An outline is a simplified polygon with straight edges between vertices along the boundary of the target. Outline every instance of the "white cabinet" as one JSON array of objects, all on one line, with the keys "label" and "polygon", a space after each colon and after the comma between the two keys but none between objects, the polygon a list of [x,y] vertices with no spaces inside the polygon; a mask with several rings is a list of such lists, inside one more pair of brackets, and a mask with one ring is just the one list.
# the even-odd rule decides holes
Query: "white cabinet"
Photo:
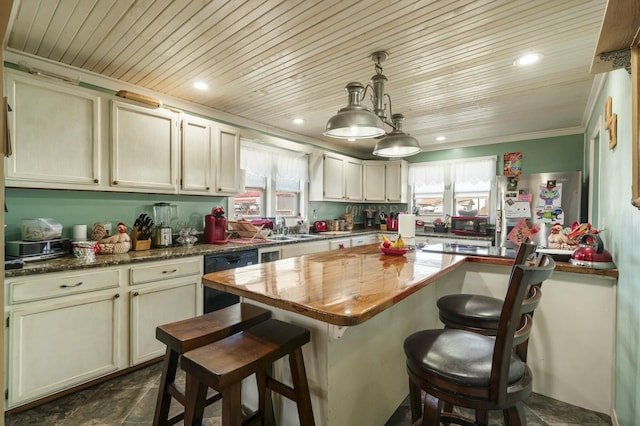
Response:
[{"label": "white cabinet", "polygon": [[377,235],[371,234],[368,235],[363,235],[351,237],[351,246],[353,247],[365,245],[377,243],[378,239]]},{"label": "white cabinet", "polygon": [[89,92],[80,88],[66,84],[49,82],[10,70],[5,70],[6,86],[9,104],[13,110],[9,115],[12,140],[12,155],[5,160],[6,186],[44,188],[83,189],[97,189],[101,184],[101,148],[103,142],[100,129],[100,96],[95,92]]},{"label": "white cabinet", "polygon": [[449,236],[445,237],[438,237],[429,235],[431,236],[416,236],[416,243],[439,244],[451,244],[466,245],[480,247],[492,247],[492,240],[465,239],[464,237]]},{"label": "white cabinet", "polygon": [[350,248],[352,245],[351,238],[335,238],[337,239],[333,239],[329,240],[329,245],[330,250],[334,250]]},{"label": "white cabinet", "polygon": [[5,283],[6,292],[5,319],[7,326],[5,368],[7,375],[8,397],[7,408],[14,408],[163,355],[165,348],[155,337],[156,326],[202,314],[202,283],[203,258],[198,256],[179,259],[109,267],[8,278]]},{"label": "white cabinet", "polygon": [[110,184],[118,190],[153,192],[160,193],[176,193],[178,177],[178,115],[166,109],[153,109],[113,100],[111,112],[111,180]]},{"label": "white cabinet", "polygon": [[181,127],[181,167],[180,192],[183,193],[197,195],[211,195],[215,193],[213,186],[213,179],[214,149],[212,135],[212,130],[209,121],[198,119],[194,117],[186,117],[182,120]]},{"label": "white cabinet", "polygon": [[220,195],[235,195],[239,193],[240,189],[240,138],[238,129],[220,125],[214,126],[214,136],[216,159],[215,184],[216,193]]},{"label": "white cabinet", "polygon": [[336,154],[328,153],[319,156],[315,156],[311,159],[310,174],[310,201],[342,201],[347,202],[362,201],[363,197],[362,170],[362,161],[360,160]]},{"label": "white cabinet", "polygon": [[321,241],[317,241],[301,243],[291,244],[282,246],[281,251],[281,259],[300,256],[310,254],[329,251],[330,245],[328,240],[323,240]]},{"label": "white cabinet", "polygon": [[236,195],[240,190],[240,147],[239,132],[233,128],[220,125],[212,121],[186,116],[183,120],[181,126],[182,133],[181,144],[181,168],[180,193],[198,195]]},{"label": "white cabinet", "polygon": [[202,275],[202,259],[198,257],[170,261],[152,262],[130,268],[129,273],[131,289],[130,294],[130,350],[131,364],[134,365],[163,355],[166,347],[155,338],[156,326],[192,317],[202,313],[201,279]]},{"label": "white cabinet", "polygon": [[363,166],[364,196],[364,201],[369,202],[407,202],[408,176],[408,163],[404,160],[392,160],[388,161],[364,161]]},{"label": "white cabinet", "polygon": [[122,340],[122,300],[119,285],[119,272],[117,268],[109,268],[99,271],[44,274],[36,277],[21,277],[7,280],[12,305],[5,307],[8,329],[6,345],[8,397],[7,407],[11,408],[116,371],[124,366],[120,354]]}]

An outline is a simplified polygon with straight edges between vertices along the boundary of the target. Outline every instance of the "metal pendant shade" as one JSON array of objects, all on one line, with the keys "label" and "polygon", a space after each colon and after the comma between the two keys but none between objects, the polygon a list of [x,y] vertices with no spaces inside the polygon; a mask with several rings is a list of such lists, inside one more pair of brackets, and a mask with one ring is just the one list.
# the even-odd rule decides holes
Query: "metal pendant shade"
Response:
[{"label": "metal pendant shade", "polygon": [[380,136],[385,134],[384,124],[381,118],[368,109],[361,105],[361,99],[364,91],[364,87],[361,83],[353,82],[345,86],[349,96],[349,101],[348,106],[339,110],[337,114],[330,118],[326,126],[325,135],[338,138],[359,139],[372,138]]},{"label": "metal pendant shade", "polygon": [[[348,139],[364,139],[375,138],[386,134],[375,147],[373,154],[385,157],[403,157],[420,152],[420,147],[417,140],[401,130],[401,123],[404,118],[402,114],[393,114],[391,110],[391,97],[384,92],[384,85],[387,80],[383,74],[380,63],[386,59],[388,55],[383,51],[372,53],[371,58],[375,63],[376,73],[371,79],[371,84],[366,86],[358,82],[350,82],[346,87],[349,99],[347,107],[340,109],[337,114],[330,118],[327,123],[324,135],[337,138]],[[364,95],[368,88],[372,89],[372,100],[374,107],[373,112],[360,104]],[[389,111],[392,117],[392,122],[387,121],[385,98],[389,100]],[[385,123],[394,129],[387,135],[384,129]]]},{"label": "metal pendant shade", "polygon": [[401,114],[393,114],[392,118],[394,126],[394,130],[381,139],[376,145],[373,152],[374,155],[385,157],[403,157],[412,155],[420,152],[419,142],[413,137],[402,131],[402,122],[405,117]]}]

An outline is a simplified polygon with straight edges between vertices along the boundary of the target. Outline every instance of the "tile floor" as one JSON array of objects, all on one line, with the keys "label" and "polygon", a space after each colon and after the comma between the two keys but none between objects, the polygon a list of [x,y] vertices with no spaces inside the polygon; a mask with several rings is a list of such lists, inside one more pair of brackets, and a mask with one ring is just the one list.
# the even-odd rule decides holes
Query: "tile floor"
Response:
[{"label": "tile floor", "polygon": [[[41,425],[54,426],[113,426],[117,425],[132,426],[152,425],[153,416],[161,370],[161,364],[155,364],[149,367],[72,394],[24,412],[5,417],[5,426]],[[594,426],[611,425],[610,418],[603,414],[583,409],[535,394],[527,402],[526,411],[527,421],[530,426],[590,425]],[[406,400],[386,423],[382,419],[379,425],[392,426],[410,426],[409,408]],[[219,412],[220,403],[216,403],[205,410],[205,426],[220,426]],[[498,413],[490,418],[490,425],[503,425]],[[172,410],[180,409],[177,405]],[[351,425],[334,425],[338,426],[353,426]]]}]

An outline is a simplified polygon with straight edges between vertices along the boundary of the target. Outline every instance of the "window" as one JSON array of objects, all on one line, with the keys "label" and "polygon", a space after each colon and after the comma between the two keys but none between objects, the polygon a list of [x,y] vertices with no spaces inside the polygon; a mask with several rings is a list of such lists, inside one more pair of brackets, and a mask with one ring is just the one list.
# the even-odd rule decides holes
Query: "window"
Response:
[{"label": "window", "polygon": [[305,205],[308,177],[308,161],[307,156],[280,149],[261,146],[248,141],[243,140],[241,147],[241,167],[245,172],[245,192],[235,197],[230,200],[234,208],[234,218],[289,217],[296,217],[300,214],[305,215]]},{"label": "window", "polygon": [[493,214],[491,200],[495,198],[496,157],[483,157],[453,161],[411,164],[409,170],[409,177],[412,193],[413,210],[428,223],[437,218],[444,219],[446,215],[489,216]]}]

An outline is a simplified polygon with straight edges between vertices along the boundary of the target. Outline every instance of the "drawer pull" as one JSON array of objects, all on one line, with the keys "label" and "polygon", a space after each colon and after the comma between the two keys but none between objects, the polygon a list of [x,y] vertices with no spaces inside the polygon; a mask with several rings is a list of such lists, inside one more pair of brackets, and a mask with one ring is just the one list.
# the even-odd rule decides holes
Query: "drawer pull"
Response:
[{"label": "drawer pull", "polygon": [[82,282],[78,282],[78,283],[70,285],[64,284],[59,287],[63,288],[71,288],[78,287],[84,283]]},{"label": "drawer pull", "polygon": [[164,274],[171,274],[177,272],[177,269],[172,269],[174,270],[167,270],[161,272]]}]

